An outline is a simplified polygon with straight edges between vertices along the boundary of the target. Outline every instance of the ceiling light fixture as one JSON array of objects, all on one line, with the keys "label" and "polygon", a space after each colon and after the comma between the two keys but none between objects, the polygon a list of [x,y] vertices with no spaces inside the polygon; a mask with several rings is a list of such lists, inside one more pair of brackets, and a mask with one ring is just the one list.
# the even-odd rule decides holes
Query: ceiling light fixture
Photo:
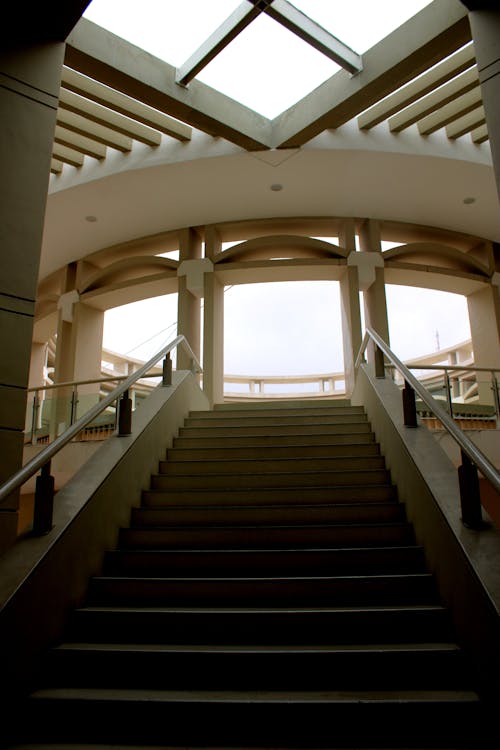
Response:
[{"label": "ceiling light fixture", "polygon": [[274,184],[273,183],[270,187],[271,190],[277,192],[277,191],[281,191],[283,189],[283,185],[278,183]]},{"label": "ceiling light fixture", "polygon": [[469,205],[475,203],[476,199],[477,198],[471,197],[466,197],[463,201],[464,204]]},{"label": "ceiling light fixture", "polygon": [[93,223],[97,222],[97,217],[93,215],[89,215],[85,217],[85,220],[88,222]]}]

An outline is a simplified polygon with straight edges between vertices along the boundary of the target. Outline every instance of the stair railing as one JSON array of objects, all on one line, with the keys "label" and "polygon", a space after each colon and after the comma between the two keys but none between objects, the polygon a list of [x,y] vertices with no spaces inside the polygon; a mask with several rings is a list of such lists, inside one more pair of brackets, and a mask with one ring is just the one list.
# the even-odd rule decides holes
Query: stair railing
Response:
[{"label": "stair railing", "polygon": [[125,379],[105,397],[90,409],[52,442],[11,477],[0,488],[0,504],[34,475],[37,471],[42,470],[36,481],[36,485],[34,506],[33,535],[42,535],[48,533],[52,527],[54,488],[54,478],[51,474],[51,459],[65,446],[86,426],[115,401],[119,403],[117,437],[126,436],[132,434],[132,401],[129,397],[129,389],[163,358],[162,380],[161,385],[166,387],[172,385],[172,362],[169,354],[181,345],[191,359],[191,369],[194,374],[203,372],[201,366],[185,336],[179,335],[163,348],[141,367]]},{"label": "stair railing", "polygon": [[415,392],[439,420],[460,448],[462,463],[458,468],[462,521],[466,527],[477,530],[487,528],[491,525],[484,521],[482,517],[478,471],[487,479],[496,491],[500,493],[500,473],[480,450],[463,432],[423,385],[398,358],[377,332],[367,327],[356,361],[355,366],[356,371],[364,360],[364,353],[370,341],[374,344],[375,351],[374,362],[376,378],[385,378],[385,358],[398,370],[404,381],[404,386],[402,391],[404,424],[408,427],[418,427],[415,397]]}]

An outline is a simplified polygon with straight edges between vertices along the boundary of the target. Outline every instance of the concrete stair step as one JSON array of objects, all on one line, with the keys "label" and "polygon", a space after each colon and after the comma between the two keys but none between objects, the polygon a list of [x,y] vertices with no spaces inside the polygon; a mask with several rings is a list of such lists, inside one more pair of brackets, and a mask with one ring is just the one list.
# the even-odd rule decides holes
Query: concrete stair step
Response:
[{"label": "concrete stair step", "polygon": [[317,486],[330,487],[361,484],[387,484],[391,481],[389,471],[381,469],[363,470],[311,471],[256,474],[252,473],[189,475],[176,475],[156,474],[151,477],[151,488],[172,490],[179,489],[223,489],[238,488],[305,487]]},{"label": "concrete stair step", "polygon": [[133,528],[175,525],[199,525],[274,524],[294,524],[343,523],[396,522],[405,520],[405,510],[403,505],[394,502],[388,503],[375,503],[353,503],[329,505],[324,504],[314,505],[295,505],[290,507],[284,505],[268,506],[203,506],[155,508],[137,508],[132,510],[131,524]]},{"label": "concrete stair step", "polygon": [[267,433],[258,435],[240,435],[221,437],[215,437],[211,435],[198,437],[178,437],[173,439],[173,448],[177,450],[186,449],[215,449],[219,448],[229,450],[241,448],[276,448],[280,449],[293,448],[299,446],[307,447],[324,445],[333,447],[342,445],[353,446],[359,446],[375,443],[375,438],[373,432],[365,430],[360,432],[302,434],[272,435]]},{"label": "concrete stair step", "polygon": [[315,504],[324,503],[329,504],[351,502],[375,502],[395,500],[397,495],[394,485],[386,484],[361,485],[355,486],[350,485],[330,487],[313,487],[261,488],[247,489],[233,488],[178,490],[166,490],[155,489],[142,491],[142,506],[147,507],[192,504],[199,506],[204,505],[258,505],[277,504],[290,505],[311,503]]},{"label": "concrete stair step", "polygon": [[243,726],[245,743],[265,747],[274,742],[295,747],[324,747],[346,741],[350,744],[364,742],[375,735],[378,742],[403,743],[411,726],[412,744],[428,740],[430,730],[434,740],[448,743],[472,739],[483,719],[477,695],[471,691],[450,690],[372,691],[286,691],[281,692],[247,691],[176,691],[116,689],[63,688],[41,690],[34,693],[26,707],[22,738],[29,742],[35,736],[42,740],[63,742],[74,738],[76,726],[80,741],[177,744],[202,743],[211,747],[241,742]]},{"label": "concrete stair step", "polygon": [[302,437],[312,435],[336,435],[372,433],[370,423],[361,421],[330,423],[318,423],[303,425],[277,423],[275,418],[268,424],[263,426],[257,419],[255,425],[246,424],[242,425],[229,424],[225,426],[205,425],[199,427],[191,426],[186,426],[179,428],[179,437],[183,438],[250,437],[254,436],[263,437],[271,436],[278,437],[287,436]]},{"label": "concrete stair step", "polygon": [[232,461],[238,459],[250,460],[275,459],[289,459],[293,458],[304,459],[351,457],[375,457],[380,455],[379,446],[373,442],[356,444],[324,445],[267,445],[259,446],[221,447],[217,446],[176,448],[169,449],[167,453],[167,462],[187,462],[208,460],[213,461],[222,459]]},{"label": "concrete stair step", "polygon": [[215,404],[213,408],[215,412],[249,411],[253,413],[260,413],[261,411],[286,409],[301,410],[318,410],[323,411],[324,409],[335,408],[352,407],[351,400],[347,398],[338,398],[334,399],[275,399],[277,400],[267,399],[262,401],[254,400],[250,402],[227,403]]},{"label": "concrete stair step", "polygon": [[295,690],[310,686],[317,690],[396,690],[422,689],[431,683],[434,689],[466,689],[469,671],[463,652],[453,643],[407,644],[370,644],[355,646],[318,645],[306,647],[302,646],[210,645],[112,644],[66,643],[46,653],[39,672],[46,675],[46,687],[64,685],[68,687],[136,687],[152,689],[197,689],[224,690],[230,686],[235,690]]},{"label": "concrete stair step", "polygon": [[71,612],[65,641],[86,642],[176,644],[205,644],[240,645],[245,643],[270,645],[344,644],[429,642],[450,642],[451,625],[449,612],[441,605],[400,606],[336,608],[332,607],[296,608],[250,607],[176,607],[149,608],[119,607],[83,607]]},{"label": "concrete stair step", "polygon": [[273,575],[285,572],[291,575],[307,574],[340,575],[395,573],[416,573],[425,571],[425,560],[422,547],[416,546],[398,547],[318,549],[222,550],[201,550],[197,549],[175,550],[114,550],[107,553],[104,562],[103,575],[160,576],[174,575],[179,576],[223,575],[230,576],[265,573]]},{"label": "concrete stair step", "polygon": [[281,547],[314,546],[380,546],[414,544],[413,528],[410,524],[401,522],[388,524],[348,524],[296,526],[261,525],[257,526],[216,526],[203,528],[194,526],[190,527],[138,528],[121,528],[119,536],[119,544],[120,548],[139,549],[184,549],[191,546],[208,549],[257,548],[261,549]]},{"label": "concrete stair step", "polygon": [[368,424],[366,415],[362,413],[324,413],[307,416],[297,415],[288,416],[284,414],[274,415],[261,415],[255,416],[250,414],[242,416],[234,416],[214,414],[209,418],[204,416],[196,417],[188,417],[185,421],[185,427],[202,428],[209,429],[219,427],[227,427],[244,426],[251,427],[256,426],[260,427],[281,425],[286,426],[292,426],[299,430],[312,425],[331,425]]},{"label": "concrete stair step", "polygon": [[423,604],[438,603],[432,574],[423,574],[320,577],[206,578],[163,578],[95,577],[91,579],[87,599],[89,605],[146,606],[199,606],[206,604],[213,606],[233,605],[262,606],[271,603],[275,606],[339,606]]},{"label": "concrete stair step", "polygon": [[[299,420],[306,420],[310,417],[329,416],[360,415],[365,417],[365,413],[362,406],[354,406],[350,404],[333,405],[325,405],[320,409],[317,407],[296,407],[284,405],[280,408],[273,407],[269,406],[260,408],[258,412],[258,418],[283,417],[298,417]],[[215,409],[212,411],[192,411],[188,414],[190,419],[205,419],[209,421],[223,418],[228,419],[255,418],[255,413],[250,409],[241,409],[237,407],[222,409]]]},{"label": "concrete stair step", "polygon": [[240,475],[257,474],[274,474],[310,472],[341,471],[368,471],[380,469],[385,469],[385,461],[382,456],[369,456],[311,457],[296,457],[252,459],[236,459],[230,460],[226,458],[207,460],[177,461],[171,460],[159,462],[159,473],[164,475],[179,476],[189,476],[215,474],[236,474]]}]

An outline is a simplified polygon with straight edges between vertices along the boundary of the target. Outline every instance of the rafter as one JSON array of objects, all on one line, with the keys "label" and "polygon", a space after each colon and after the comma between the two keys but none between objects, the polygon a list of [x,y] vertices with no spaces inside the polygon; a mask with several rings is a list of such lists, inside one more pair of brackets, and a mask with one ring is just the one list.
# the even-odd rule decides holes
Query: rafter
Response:
[{"label": "rafter", "polygon": [[275,119],[273,123],[273,146],[281,148],[299,147],[326,129],[338,127],[407,83],[470,41],[470,29],[466,8],[453,0],[436,0],[363,55],[364,69],[357,76],[351,77],[342,69],[314,91]]},{"label": "rafter", "polygon": [[248,150],[258,150],[269,147],[271,139],[271,126],[270,121],[248,108],[198,81],[193,81],[187,89],[175,83],[175,68],[85,19],[81,20],[67,39],[65,63],[72,69],[123,94],[212,135],[222,137]]}]

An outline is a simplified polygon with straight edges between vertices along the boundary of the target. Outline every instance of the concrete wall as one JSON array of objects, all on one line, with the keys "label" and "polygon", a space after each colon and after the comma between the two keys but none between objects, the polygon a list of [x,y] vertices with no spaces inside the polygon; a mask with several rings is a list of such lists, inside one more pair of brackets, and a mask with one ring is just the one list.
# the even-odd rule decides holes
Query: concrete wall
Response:
[{"label": "concrete wall", "polygon": [[208,401],[189,372],[175,372],[173,386],[166,388],[158,387],[135,414],[132,436],[110,438],[56,496],[53,530],[45,537],[22,539],[0,559],[0,661],[3,675],[2,684],[8,691],[7,699],[30,688],[37,653],[60,638],[70,611],[81,603],[85,595],[89,577],[99,571],[105,550],[115,548],[120,527],[129,524],[131,507],[140,505],[141,490],[149,488],[151,473],[158,470],[158,461],[162,459],[190,409],[208,409]]},{"label": "concrete wall", "polygon": [[369,364],[359,369],[352,404],[363,404],[397,489],[400,501],[405,504],[408,518],[414,525],[417,542],[424,546],[429,566],[435,576],[443,601],[450,609],[459,643],[473,655],[478,668],[478,678],[489,688],[500,691],[500,589],[498,577],[500,566],[500,533],[493,528],[486,531],[473,531],[464,527],[460,519],[460,505],[457,473],[452,463],[427,429],[405,427],[403,421],[401,392],[389,378],[376,379]]}]

